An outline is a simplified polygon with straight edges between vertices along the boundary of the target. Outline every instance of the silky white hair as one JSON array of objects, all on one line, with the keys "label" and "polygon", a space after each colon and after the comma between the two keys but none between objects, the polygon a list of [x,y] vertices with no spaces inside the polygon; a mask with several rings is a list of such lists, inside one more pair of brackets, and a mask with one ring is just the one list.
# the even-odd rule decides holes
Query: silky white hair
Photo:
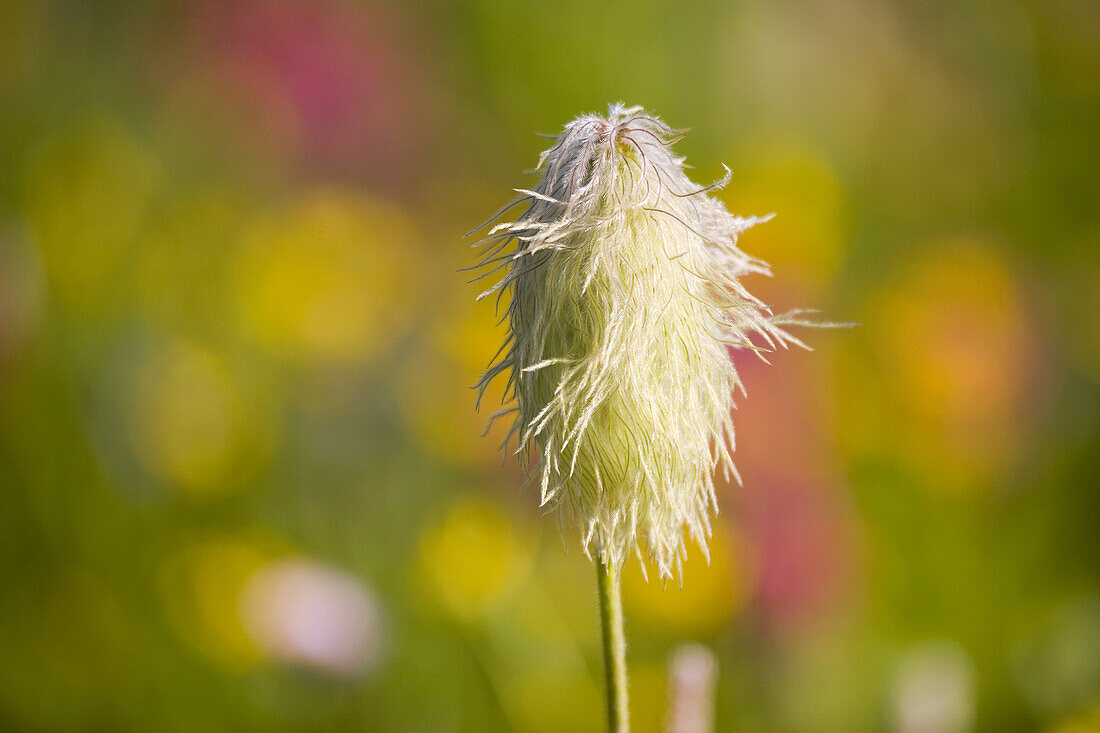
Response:
[{"label": "silky white hair", "polygon": [[691,183],[670,146],[683,136],[640,108],[614,104],[606,117],[586,114],[567,124],[553,146],[541,154],[537,168],[544,176],[535,190],[515,189],[522,196],[485,223],[495,221],[514,204],[528,203],[519,219],[494,225],[477,245],[487,248],[478,266],[488,268],[480,278],[504,271],[503,277],[478,298],[510,291],[508,337],[478,384],[479,402],[493,378],[508,372],[505,400],[516,403],[493,416],[515,415],[505,446],[514,435],[526,469],[535,444],[542,455],[532,474],[539,476],[542,505],[557,508],[563,526],[579,527],[586,555],[594,549],[607,562],[619,567],[628,552],[648,555],[663,578],[678,573],[686,553],[684,529],[706,553],[713,511],[718,511],[712,474],[720,464],[727,478],[733,473],[733,395],[742,386],[728,349],[766,351],[798,342],[783,326],[804,323],[796,312],[778,316],[740,284],[744,274],[769,274],[768,264],[743,253],[736,244],[739,234],[770,217],[733,217],[711,193],[729,181],[730,172],[709,187]]}]

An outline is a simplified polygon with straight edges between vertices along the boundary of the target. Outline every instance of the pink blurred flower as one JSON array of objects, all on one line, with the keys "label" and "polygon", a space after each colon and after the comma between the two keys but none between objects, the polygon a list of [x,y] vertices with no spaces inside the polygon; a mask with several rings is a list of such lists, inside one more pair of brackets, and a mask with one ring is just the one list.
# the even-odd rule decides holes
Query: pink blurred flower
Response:
[{"label": "pink blurred flower", "polygon": [[743,479],[743,487],[734,492],[750,536],[754,538],[759,559],[757,598],[767,621],[786,626],[814,618],[843,595],[850,584],[854,561],[849,507],[830,457],[835,452],[827,418],[828,388],[821,369],[822,355],[785,352],[774,355],[770,367],[739,353],[736,362],[748,391],[735,416],[739,427],[736,457]]},{"label": "pink blurred flower", "polygon": [[417,95],[425,86],[419,82],[410,30],[399,20],[371,5],[344,3],[268,2],[264,0],[246,0],[230,3],[210,3],[200,6],[193,16],[191,41],[196,63],[211,66],[226,86],[224,103],[231,106],[248,99],[254,114],[284,118],[281,125],[266,119],[263,127],[290,127],[296,134],[292,142],[299,165],[307,170],[388,181],[409,171],[408,161],[424,125],[414,124]]},{"label": "pink blurred flower", "polygon": [[810,620],[831,607],[849,586],[852,566],[851,547],[846,531],[846,522],[834,488],[826,484],[804,484],[781,480],[771,483],[754,476],[753,483],[758,488],[750,499],[749,522],[758,543],[760,560],[758,597],[768,621],[785,625]]}]

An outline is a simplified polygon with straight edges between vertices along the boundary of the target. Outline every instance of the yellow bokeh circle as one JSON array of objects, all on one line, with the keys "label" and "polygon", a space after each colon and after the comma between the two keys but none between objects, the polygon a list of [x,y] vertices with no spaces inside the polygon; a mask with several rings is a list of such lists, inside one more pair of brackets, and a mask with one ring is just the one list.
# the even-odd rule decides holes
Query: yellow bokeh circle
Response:
[{"label": "yellow bokeh circle", "polygon": [[439,524],[430,528],[421,538],[417,568],[417,576],[424,590],[439,607],[460,620],[471,621],[499,605],[525,581],[531,570],[533,549],[529,538],[523,535],[502,508],[484,499],[467,498],[454,505]]},{"label": "yellow bokeh circle", "polygon": [[413,309],[412,297],[415,291],[416,243],[412,225],[398,208],[357,194],[335,190],[315,191],[290,205],[286,210],[263,216],[246,227],[239,266],[239,323],[247,336],[272,353],[296,362],[364,362],[386,353]]}]

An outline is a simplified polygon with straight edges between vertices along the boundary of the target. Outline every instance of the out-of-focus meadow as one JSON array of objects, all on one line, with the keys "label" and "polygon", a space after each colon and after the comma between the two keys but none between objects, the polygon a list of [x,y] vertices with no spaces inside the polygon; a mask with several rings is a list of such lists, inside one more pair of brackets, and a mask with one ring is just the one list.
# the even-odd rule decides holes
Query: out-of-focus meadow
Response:
[{"label": "out-of-focus meadow", "polygon": [[1094,731],[1100,729],[1100,9],[1092,0],[896,3],[862,0],[720,3],[283,2],[117,3],[6,1],[0,4],[0,727],[12,730],[146,730],[599,731],[603,716],[594,572],[575,539],[542,514],[514,459],[501,464],[499,431],[479,436],[494,405],[475,414],[472,386],[504,335],[462,268],[476,259],[461,236],[534,179],[523,173],[565,121],[614,101],[643,105],[691,133],[678,145],[702,184],[735,171],[721,197],[735,214],[778,214],[742,238],[743,249],[774,264],[775,277],[746,284],[780,309],[809,305],[858,328],[807,334],[814,351],[738,359],[749,391],[736,414],[742,487],[723,485],[710,565],[692,557],[680,590],[627,573],[624,590],[636,731],[662,730],[671,651],[694,639],[717,654],[716,720],[719,731]]}]

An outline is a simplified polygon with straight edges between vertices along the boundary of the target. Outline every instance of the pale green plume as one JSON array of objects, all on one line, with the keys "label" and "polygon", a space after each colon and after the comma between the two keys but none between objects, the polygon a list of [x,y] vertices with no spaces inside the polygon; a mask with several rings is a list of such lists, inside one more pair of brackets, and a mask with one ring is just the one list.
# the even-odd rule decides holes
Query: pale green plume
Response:
[{"label": "pale green plume", "polygon": [[479,298],[510,289],[509,337],[478,385],[481,394],[494,377],[508,371],[507,397],[516,403],[497,415],[514,413],[512,431],[526,466],[533,446],[542,454],[537,466],[542,504],[558,508],[565,524],[579,528],[586,553],[594,549],[610,563],[620,565],[627,552],[644,550],[666,578],[678,570],[685,553],[685,528],[705,552],[712,511],[718,511],[712,475],[719,464],[728,476],[733,470],[733,394],[741,385],[727,347],[765,350],[800,342],[781,328],[798,318],[776,316],[740,284],[741,275],[768,272],[768,266],[737,248],[737,235],[764,219],[734,217],[709,193],[729,179],[702,188],[690,181],[670,147],[681,135],[641,109],[612,105],[606,118],[588,114],[571,122],[538,162],[544,177],[535,191],[517,190],[529,207],[517,221],[497,224],[478,245],[489,247],[480,264],[505,276]]}]

